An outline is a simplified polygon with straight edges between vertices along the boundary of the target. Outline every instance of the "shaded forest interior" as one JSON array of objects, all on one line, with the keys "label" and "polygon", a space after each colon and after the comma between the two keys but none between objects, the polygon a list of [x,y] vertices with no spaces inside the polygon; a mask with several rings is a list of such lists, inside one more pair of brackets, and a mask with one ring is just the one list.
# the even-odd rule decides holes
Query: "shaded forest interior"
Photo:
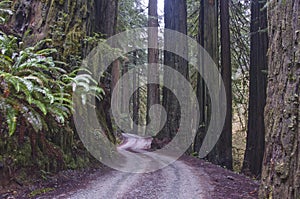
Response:
[{"label": "shaded forest interior", "polygon": [[[176,137],[185,114],[190,114],[190,122],[183,131],[189,135],[194,134],[193,138],[184,154],[197,157],[261,181],[260,198],[300,198],[300,190],[299,78],[300,74],[299,25],[299,16],[300,0],[277,1],[269,0],[196,0],[95,0],[91,1],[79,0],[75,1],[31,0],[1,0],[0,5],[0,159],[0,185],[4,187],[12,183],[25,184],[30,180],[26,172],[32,170],[32,175],[39,178],[66,169],[78,169],[99,165],[98,161],[88,152],[81,140],[76,121],[81,120],[86,122],[84,117],[74,118],[74,111],[79,115],[90,109],[95,109],[97,119],[101,126],[100,134],[116,146],[122,142],[122,133],[131,133],[153,138],[152,150],[158,150],[165,147]],[[149,46],[126,53],[120,40],[112,46],[105,43],[113,36],[128,30],[149,27],[139,37]],[[202,66],[206,63],[202,53],[193,53],[186,39],[174,41],[173,35],[163,28],[181,33],[201,45],[218,71],[218,75],[212,74],[210,80],[220,92],[211,93],[210,86],[203,76],[209,72]],[[100,42],[103,48],[99,50],[106,55],[117,56],[99,78],[94,75],[104,68],[83,68],[83,60],[90,55]],[[195,100],[185,93],[183,81],[169,73],[163,66],[169,66],[188,82],[197,100],[199,111],[195,114],[192,105]],[[216,119],[223,124],[216,139],[211,136],[211,127]],[[206,149],[207,137],[217,140],[212,148]],[[160,105],[166,110],[150,115],[156,105]],[[118,118],[113,118],[112,107],[118,110]],[[91,98],[95,100],[95,107],[87,103]],[[186,143],[190,136],[182,136],[182,143]],[[95,134],[100,133],[91,127],[87,131]],[[165,49],[172,49],[177,52],[183,52],[181,56]],[[198,66],[192,65],[191,57],[195,58]],[[165,112],[167,117],[164,124],[161,117]],[[118,99],[117,103],[113,104],[110,100],[114,97]],[[74,108],[75,103],[81,104],[82,109]],[[197,124],[192,124],[196,119],[196,114],[200,116]],[[179,88],[178,94],[169,88]],[[222,92],[227,100],[221,101]],[[91,144],[98,141],[90,137]],[[75,91],[81,94],[73,98]],[[216,96],[218,107],[214,108]],[[125,126],[127,130],[120,128],[119,124]],[[148,63],[152,65],[145,70]],[[131,95],[133,88],[137,88]],[[118,81],[123,78],[122,84]]]}]

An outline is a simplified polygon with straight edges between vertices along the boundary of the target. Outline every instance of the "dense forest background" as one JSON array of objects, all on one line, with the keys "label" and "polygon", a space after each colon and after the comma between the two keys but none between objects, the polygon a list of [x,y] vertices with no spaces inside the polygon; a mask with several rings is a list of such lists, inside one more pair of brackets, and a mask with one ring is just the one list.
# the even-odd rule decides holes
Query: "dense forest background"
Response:
[{"label": "dense forest background", "polygon": [[[167,89],[159,85],[149,84],[145,87],[140,87],[131,97],[130,103],[125,105],[127,96],[126,88],[137,86],[153,79],[181,83],[169,78],[159,66],[165,64],[177,70],[190,82],[198,99],[200,111],[200,119],[196,135],[193,143],[186,153],[197,157],[209,126],[211,115],[211,101],[206,83],[198,72],[183,58],[166,51],[162,52],[156,49],[139,50],[124,54],[119,50],[107,46],[107,53],[120,53],[120,58],[114,61],[100,80],[94,78],[89,71],[80,69],[82,61],[99,42],[105,43],[106,39],[125,30],[142,27],[157,27],[157,31],[148,32],[149,42],[156,44],[163,41],[163,33],[160,28],[163,27],[183,33],[196,40],[207,51],[218,67],[224,82],[227,98],[227,109],[224,127],[218,142],[205,159],[211,162],[262,181],[260,192],[261,198],[297,198],[300,194],[299,82],[300,69],[299,32],[299,0],[278,1],[244,0],[239,1],[219,0],[165,0],[163,11],[160,3],[155,0],[144,1],[134,0],[55,1],[51,0],[1,0],[0,5],[0,123],[0,169],[1,185],[5,186],[13,181],[24,182],[28,180],[27,171],[32,170],[36,176],[44,177],[51,172],[57,172],[64,169],[76,169],[98,164],[84,147],[78,136],[72,116],[73,108],[72,94],[75,88],[80,90],[82,102],[90,95],[97,99],[97,116],[104,130],[105,135],[114,144],[120,143],[121,133],[110,114],[110,103],[111,93],[121,76],[129,72],[132,79],[123,85],[118,97],[125,100],[120,105],[121,112],[129,105],[134,123],[144,125],[150,122],[149,110],[152,105],[160,104],[165,107],[168,118],[161,132],[154,136],[152,147],[156,149],[164,147],[176,134],[180,118],[180,107],[174,95]],[[158,67],[145,73],[136,66],[146,63],[155,63]],[[133,133],[138,131],[136,125],[130,124]]]}]

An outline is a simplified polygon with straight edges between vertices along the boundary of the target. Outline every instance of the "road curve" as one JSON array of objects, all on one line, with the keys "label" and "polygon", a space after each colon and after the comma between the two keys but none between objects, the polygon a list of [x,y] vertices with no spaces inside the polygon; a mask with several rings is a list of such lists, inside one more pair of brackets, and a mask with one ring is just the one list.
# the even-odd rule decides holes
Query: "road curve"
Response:
[{"label": "road curve", "polygon": [[[136,198],[141,199],[146,198],[156,199],[154,198],[163,199],[207,199],[211,198],[209,194],[213,192],[213,187],[210,182],[210,178],[205,172],[198,168],[194,168],[188,165],[184,161],[178,160],[168,166],[152,173],[127,173],[114,170],[89,183],[84,189],[77,190],[70,193],[65,193],[56,197],[57,198],[84,199],[131,199]],[[124,144],[119,145],[121,150],[126,150],[128,149],[140,152],[149,146],[149,138],[142,138],[138,139],[137,137],[126,134]]]}]

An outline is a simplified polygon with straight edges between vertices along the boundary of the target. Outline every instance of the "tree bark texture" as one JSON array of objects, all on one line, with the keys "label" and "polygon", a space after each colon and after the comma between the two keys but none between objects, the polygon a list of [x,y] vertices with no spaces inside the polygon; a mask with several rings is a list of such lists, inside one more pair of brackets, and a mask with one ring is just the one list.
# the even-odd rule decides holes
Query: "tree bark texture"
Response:
[{"label": "tree bark texture", "polygon": [[278,1],[269,0],[268,3],[269,37],[270,39],[268,56],[269,68],[268,77],[267,98],[265,110],[266,142],[266,148],[263,161],[262,178],[262,183],[260,189],[260,198],[285,198],[296,199],[300,198],[300,139],[299,116],[300,111],[299,107],[300,61],[300,50],[299,46],[300,36],[300,28],[299,21],[300,13],[299,9],[300,5],[300,0]]},{"label": "tree bark texture", "polygon": [[[87,36],[91,36],[95,33],[100,33],[106,36],[111,36],[115,32],[118,6],[117,6],[118,0],[99,0],[89,1],[81,0],[73,1],[69,0],[65,1],[43,0],[15,0],[13,3],[13,9],[15,13],[12,17],[9,24],[12,29],[22,37],[25,42],[25,45],[32,45],[43,39],[48,38],[52,39],[51,46],[57,49],[58,51],[56,59],[66,62],[71,67],[75,67],[80,66],[80,59],[85,57],[92,48],[84,40]],[[107,126],[106,130],[111,140],[115,142],[114,136],[112,133],[112,127],[109,115],[108,114],[110,106],[106,105],[110,103],[110,98],[105,97],[104,101],[105,107],[103,104],[97,107],[101,118],[105,118],[104,120],[100,119],[103,126]],[[106,88],[108,86],[102,85],[103,89],[107,91],[105,96],[110,96],[110,90]],[[70,70],[70,68],[65,69]]]}]

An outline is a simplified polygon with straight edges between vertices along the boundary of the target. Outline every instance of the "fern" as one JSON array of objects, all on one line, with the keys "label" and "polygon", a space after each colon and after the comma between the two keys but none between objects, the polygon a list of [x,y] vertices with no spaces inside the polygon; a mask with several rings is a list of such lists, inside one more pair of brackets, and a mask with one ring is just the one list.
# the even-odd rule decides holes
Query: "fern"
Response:
[{"label": "fern", "polygon": [[13,14],[12,10],[10,9],[12,1],[10,0],[3,0],[1,1],[0,2],[0,24],[2,24],[6,22],[8,16]]},{"label": "fern", "polygon": [[97,97],[104,91],[97,86],[97,82],[92,78],[91,73],[87,70],[77,69],[68,74],[64,69],[58,66],[66,66],[64,62],[56,61],[51,56],[58,52],[56,49],[48,48],[42,48],[45,43],[52,42],[49,39],[41,41],[33,47],[28,47],[24,49],[19,49],[16,38],[2,33],[0,40],[0,45],[1,49],[0,56],[0,92],[1,96],[0,107],[0,114],[5,116],[9,135],[12,136],[17,129],[18,119],[23,118],[28,126],[30,126],[36,132],[49,129],[47,120],[52,118],[58,123],[63,125],[71,115],[73,110],[72,94],[72,87],[80,90],[82,99],[86,99],[88,95],[93,95]]}]

